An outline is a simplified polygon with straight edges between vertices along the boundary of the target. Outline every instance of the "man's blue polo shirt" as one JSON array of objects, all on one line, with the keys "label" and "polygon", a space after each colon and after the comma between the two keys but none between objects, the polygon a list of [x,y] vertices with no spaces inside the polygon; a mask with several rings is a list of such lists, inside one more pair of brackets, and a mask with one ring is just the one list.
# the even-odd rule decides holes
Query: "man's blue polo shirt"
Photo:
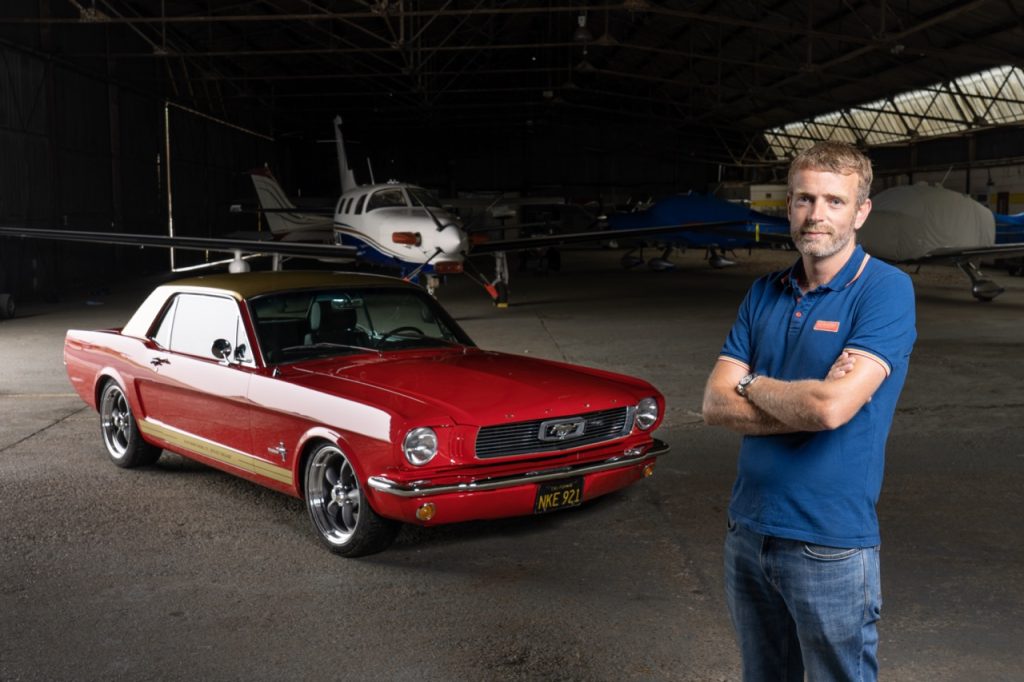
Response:
[{"label": "man's blue polo shirt", "polygon": [[831,431],[744,437],[729,512],[734,521],[756,533],[834,547],[866,547],[880,544],[875,506],[881,489],[885,444],[916,336],[914,291],[908,274],[870,256],[858,245],[851,258],[831,282],[803,295],[796,283],[803,277],[802,263],[758,279],[745,297],[720,357],[745,366],[751,371],[781,380],[823,379],[843,349],[859,355],[858,362],[879,361],[888,375],[872,398],[846,425]]}]

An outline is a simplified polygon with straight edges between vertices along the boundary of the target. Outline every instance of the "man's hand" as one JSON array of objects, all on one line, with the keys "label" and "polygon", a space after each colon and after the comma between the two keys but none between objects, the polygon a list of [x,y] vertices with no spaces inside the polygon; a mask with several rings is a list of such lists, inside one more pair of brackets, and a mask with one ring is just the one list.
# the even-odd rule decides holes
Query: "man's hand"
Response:
[{"label": "man's hand", "polygon": [[853,368],[857,357],[844,350],[837,358],[825,378],[826,381],[832,381],[837,380],[847,375]]}]

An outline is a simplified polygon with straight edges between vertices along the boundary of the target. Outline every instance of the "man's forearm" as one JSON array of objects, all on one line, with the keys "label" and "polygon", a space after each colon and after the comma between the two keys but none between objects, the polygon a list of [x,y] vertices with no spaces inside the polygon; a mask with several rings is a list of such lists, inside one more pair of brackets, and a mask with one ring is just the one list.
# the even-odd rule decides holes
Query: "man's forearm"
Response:
[{"label": "man's forearm", "polygon": [[710,391],[705,397],[703,412],[706,422],[710,425],[721,426],[745,435],[771,435],[792,432],[796,430],[780,421],[744,398],[734,393],[715,393]]},{"label": "man's forearm", "polygon": [[774,420],[785,426],[786,431],[819,431],[834,428],[823,413],[823,406],[828,397],[823,390],[824,382],[815,380],[785,381],[760,376],[747,390],[747,397],[752,406],[766,415],[768,419]]}]

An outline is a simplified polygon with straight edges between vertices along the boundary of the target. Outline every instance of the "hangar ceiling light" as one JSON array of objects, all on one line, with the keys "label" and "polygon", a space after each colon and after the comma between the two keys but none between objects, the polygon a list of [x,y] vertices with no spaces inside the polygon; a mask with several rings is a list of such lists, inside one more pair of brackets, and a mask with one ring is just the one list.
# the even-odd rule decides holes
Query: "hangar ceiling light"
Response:
[{"label": "hangar ceiling light", "polygon": [[786,158],[820,140],[830,139],[874,146],[906,142],[918,139],[958,133],[981,127],[1024,122],[1024,70],[1011,66],[1002,66],[930,86],[766,130],[763,135],[778,158]]}]

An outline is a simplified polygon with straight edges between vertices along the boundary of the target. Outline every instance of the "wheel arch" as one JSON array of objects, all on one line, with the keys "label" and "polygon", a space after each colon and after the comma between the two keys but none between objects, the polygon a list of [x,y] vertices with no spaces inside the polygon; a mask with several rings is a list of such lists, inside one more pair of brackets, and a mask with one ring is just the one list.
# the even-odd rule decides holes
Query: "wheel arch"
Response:
[{"label": "wheel arch", "polygon": [[300,439],[296,450],[298,454],[292,474],[294,489],[300,499],[306,500],[305,479],[305,470],[308,460],[320,445],[327,444],[338,448],[350,463],[356,474],[365,499],[372,509],[377,513],[380,506],[377,499],[378,492],[367,484],[369,475],[365,466],[358,453],[358,449],[344,433],[335,429],[320,426],[308,430]]},{"label": "wheel arch", "polygon": [[93,405],[98,411],[103,391],[110,382],[114,382],[122,387],[130,403],[130,407],[137,418],[139,415],[139,402],[136,394],[132,387],[124,378],[122,374],[112,367],[105,367],[98,371],[97,375],[93,388]]},{"label": "wheel arch", "polygon": [[338,448],[351,463],[357,474],[361,485],[365,486],[365,474],[354,455],[354,449],[339,431],[322,426],[310,429],[300,438],[297,448],[298,455],[293,472],[293,478],[295,489],[298,493],[300,498],[304,500],[306,496],[304,474],[307,461],[314,451],[322,444],[332,445]]}]

